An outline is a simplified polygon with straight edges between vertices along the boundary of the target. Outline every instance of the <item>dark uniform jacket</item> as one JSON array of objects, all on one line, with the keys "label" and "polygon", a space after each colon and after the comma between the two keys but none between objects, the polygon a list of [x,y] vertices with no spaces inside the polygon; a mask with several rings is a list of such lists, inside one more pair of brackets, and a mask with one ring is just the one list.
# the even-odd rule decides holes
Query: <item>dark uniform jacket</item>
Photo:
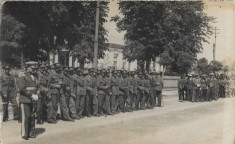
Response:
[{"label": "dark uniform jacket", "polygon": [[164,85],[163,81],[161,77],[156,77],[158,78],[154,77],[151,79],[151,85],[153,90],[161,91],[163,89],[163,85]]},{"label": "dark uniform jacket", "polygon": [[208,81],[204,79],[201,79],[201,89],[207,89],[208,87]]},{"label": "dark uniform jacket", "polygon": [[137,77],[129,77],[130,89],[131,93],[136,94],[137,93],[137,89],[138,79]]},{"label": "dark uniform jacket", "polygon": [[96,82],[96,78],[89,75],[87,75],[87,77],[86,75],[84,79],[86,90],[89,94],[94,95],[94,96],[97,95],[97,89]]},{"label": "dark uniform jacket", "polygon": [[85,81],[85,78],[83,76],[79,76],[76,78],[77,84],[77,94],[80,95],[86,95]]},{"label": "dark uniform jacket", "polygon": [[31,99],[32,93],[31,93],[25,89],[28,87],[33,87],[37,88],[36,81],[35,83],[36,79],[33,80],[29,73],[25,73],[25,75],[21,77],[19,77],[19,82],[18,80],[20,94],[19,101],[21,103],[32,103],[32,97]]},{"label": "dark uniform jacket", "polygon": [[129,82],[127,77],[125,78],[121,78],[119,84],[119,94],[124,95],[128,95],[129,93]]},{"label": "dark uniform jacket", "polygon": [[181,89],[185,88],[186,81],[184,80],[186,79],[181,79],[183,78],[179,79],[177,85],[178,83],[178,88]]},{"label": "dark uniform jacket", "polygon": [[193,89],[193,80],[192,79],[188,79],[187,82],[187,89]]},{"label": "dark uniform jacket", "polygon": [[0,79],[0,86],[1,84],[0,91],[1,95],[8,95],[9,91],[11,91],[15,90],[15,81],[14,76],[10,74],[10,75],[3,74]]},{"label": "dark uniform jacket", "polygon": [[118,77],[114,78],[116,77],[112,77],[111,80],[111,86],[112,94],[115,95],[119,95],[119,89],[120,81]]},{"label": "dark uniform jacket", "polygon": [[150,88],[151,84],[150,86],[150,80],[145,78],[144,77],[143,82],[144,92],[148,94],[150,93]]},{"label": "dark uniform jacket", "polygon": [[97,88],[98,94],[103,95],[107,94],[106,93],[106,87],[107,89],[106,85],[106,81],[107,82],[105,77],[104,77],[100,75],[97,77]]}]

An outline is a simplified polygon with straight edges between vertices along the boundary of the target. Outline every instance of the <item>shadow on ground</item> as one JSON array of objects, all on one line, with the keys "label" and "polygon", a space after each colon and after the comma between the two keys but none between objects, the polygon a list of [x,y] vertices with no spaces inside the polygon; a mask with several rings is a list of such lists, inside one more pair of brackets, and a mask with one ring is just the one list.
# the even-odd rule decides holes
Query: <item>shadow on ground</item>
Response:
[{"label": "shadow on ground", "polygon": [[41,134],[45,132],[46,131],[45,128],[35,128],[34,133],[36,137]]}]

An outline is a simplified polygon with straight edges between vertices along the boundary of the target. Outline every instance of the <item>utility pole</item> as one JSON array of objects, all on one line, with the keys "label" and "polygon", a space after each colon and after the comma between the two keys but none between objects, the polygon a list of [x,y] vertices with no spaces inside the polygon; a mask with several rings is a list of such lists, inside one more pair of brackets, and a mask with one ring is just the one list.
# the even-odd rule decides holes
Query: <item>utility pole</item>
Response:
[{"label": "utility pole", "polygon": [[98,35],[99,21],[99,0],[97,0],[96,16],[96,20],[95,33],[94,48],[94,53],[93,64],[93,68],[96,69],[97,69],[97,64],[98,64],[97,60],[98,54]]},{"label": "utility pole", "polygon": [[221,29],[217,29],[216,26],[214,30],[216,31],[214,32],[215,36],[215,42],[213,44],[213,61],[215,61],[216,47],[216,42],[217,34],[220,34],[217,32]]}]

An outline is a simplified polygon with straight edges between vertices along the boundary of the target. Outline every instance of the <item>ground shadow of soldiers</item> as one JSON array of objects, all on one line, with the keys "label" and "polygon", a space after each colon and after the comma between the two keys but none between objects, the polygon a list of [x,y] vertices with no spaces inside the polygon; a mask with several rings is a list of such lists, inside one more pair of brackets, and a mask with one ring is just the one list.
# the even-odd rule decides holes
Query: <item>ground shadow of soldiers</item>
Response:
[{"label": "ground shadow of soldiers", "polygon": [[41,134],[45,132],[46,131],[45,128],[35,128],[34,133],[36,137]]}]

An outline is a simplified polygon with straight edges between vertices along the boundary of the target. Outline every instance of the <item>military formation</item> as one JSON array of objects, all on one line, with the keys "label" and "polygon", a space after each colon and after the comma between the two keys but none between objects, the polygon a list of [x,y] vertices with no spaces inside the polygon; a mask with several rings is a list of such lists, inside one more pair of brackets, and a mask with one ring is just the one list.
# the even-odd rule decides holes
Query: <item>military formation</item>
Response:
[{"label": "military formation", "polygon": [[[14,119],[19,119],[22,125],[22,138],[27,139],[35,137],[33,133],[35,126],[35,120],[37,124],[42,124],[45,122],[52,124],[56,124],[59,118],[60,119],[71,122],[87,117],[97,117],[117,114],[121,112],[131,112],[139,110],[152,109],[157,106],[162,108],[163,104],[162,99],[163,79],[158,72],[145,73],[136,71],[132,71],[105,69],[97,70],[92,68],[88,69],[79,67],[75,68],[71,67],[64,67],[57,63],[52,65],[46,64],[26,66],[25,71],[17,76],[15,83],[11,74],[9,74],[10,68],[5,66],[5,74],[1,77],[2,89],[5,89],[2,92],[4,105],[3,110],[3,120],[4,122],[8,120],[8,102],[10,101],[12,104],[14,112]],[[18,104],[16,101],[16,93],[19,94]]]},{"label": "military formation", "polygon": [[206,102],[206,101],[210,102],[214,100],[218,100],[219,98],[223,98],[227,97],[234,96],[234,91],[229,88],[230,82],[229,84],[229,79],[225,74],[215,75],[214,73],[210,73],[209,75],[204,74],[200,75],[196,74],[189,74],[186,76],[182,75],[180,79],[178,81],[178,88],[179,100],[182,101],[187,100],[185,101],[198,102]]}]

